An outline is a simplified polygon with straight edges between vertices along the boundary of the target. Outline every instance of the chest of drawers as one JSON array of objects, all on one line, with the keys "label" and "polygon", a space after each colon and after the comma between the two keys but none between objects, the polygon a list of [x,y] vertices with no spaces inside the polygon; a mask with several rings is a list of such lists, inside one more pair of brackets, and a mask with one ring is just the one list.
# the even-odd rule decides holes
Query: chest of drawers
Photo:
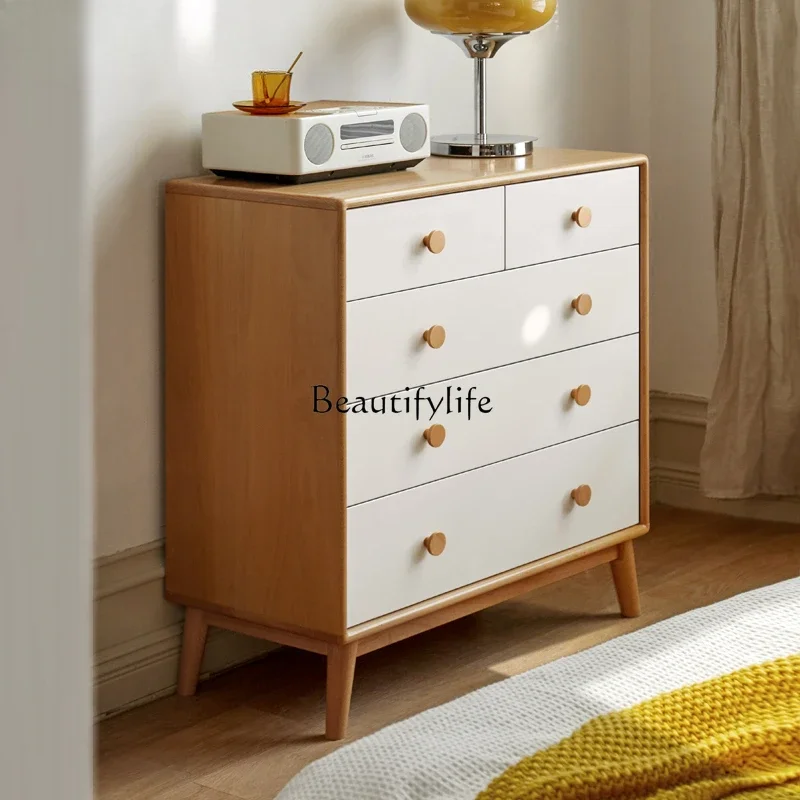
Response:
[{"label": "chest of drawers", "polygon": [[328,737],[345,736],[356,656],[588,568],[609,563],[623,615],[640,613],[632,541],[649,529],[648,360],[648,161],[642,156],[539,149],[532,158],[485,161],[432,159],[410,172],[294,187],[233,182],[207,177],[171,181],[167,186],[165,308],[166,593],[187,608],[178,692],[195,692],[208,626],[221,627],[327,655]]}]

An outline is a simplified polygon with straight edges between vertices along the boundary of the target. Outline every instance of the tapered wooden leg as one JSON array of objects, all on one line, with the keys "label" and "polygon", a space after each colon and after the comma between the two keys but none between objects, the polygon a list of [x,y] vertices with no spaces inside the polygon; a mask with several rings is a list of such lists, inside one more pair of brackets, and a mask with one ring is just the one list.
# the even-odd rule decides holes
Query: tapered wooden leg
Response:
[{"label": "tapered wooden leg", "polygon": [[181,696],[190,696],[195,693],[197,685],[207,637],[208,627],[204,612],[194,608],[187,608],[185,618],[178,680],[177,693]]},{"label": "tapered wooden leg", "polygon": [[329,646],[327,658],[326,715],[326,738],[330,740],[338,740],[346,738],[358,644],[356,642],[349,644],[333,644]]},{"label": "tapered wooden leg", "polygon": [[638,617],[641,612],[633,542],[629,540],[619,546],[619,555],[617,559],[611,562],[611,569],[622,616],[630,618]]}]

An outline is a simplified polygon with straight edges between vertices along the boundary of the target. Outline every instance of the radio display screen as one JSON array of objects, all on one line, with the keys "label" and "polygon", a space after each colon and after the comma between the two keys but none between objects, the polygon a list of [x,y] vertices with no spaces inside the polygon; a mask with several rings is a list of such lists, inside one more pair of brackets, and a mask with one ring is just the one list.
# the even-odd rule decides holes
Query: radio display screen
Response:
[{"label": "radio display screen", "polygon": [[395,128],[394,120],[382,120],[357,123],[341,126],[340,135],[342,140],[350,140],[381,136],[386,136],[394,134]]}]

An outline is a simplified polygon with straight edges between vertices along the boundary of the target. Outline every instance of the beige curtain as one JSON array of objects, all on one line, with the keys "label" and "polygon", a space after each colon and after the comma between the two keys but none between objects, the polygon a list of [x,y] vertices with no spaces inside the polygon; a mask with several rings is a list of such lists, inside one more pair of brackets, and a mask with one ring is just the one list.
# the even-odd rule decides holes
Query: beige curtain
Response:
[{"label": "beige curtain", "polygon": [[714,120],[714,186],[717,288],[720,329],[721,361],[710,404],[707,435],[701,461],[701,485],[708,497],[741,498],[759,495],[800,495],[800,40],[800,0],[717,0],[717,90]]}]

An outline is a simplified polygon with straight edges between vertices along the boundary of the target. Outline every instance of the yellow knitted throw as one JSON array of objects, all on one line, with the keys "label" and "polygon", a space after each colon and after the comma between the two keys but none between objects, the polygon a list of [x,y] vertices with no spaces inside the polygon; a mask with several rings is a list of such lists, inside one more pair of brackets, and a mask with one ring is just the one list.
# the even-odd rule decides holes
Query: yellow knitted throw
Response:
[{"label": "yellow knitted throw", "polygon": [[752,667],[668,693],[626,710],[597,717],[557,745],[526,758],[493,781],[476,800],[638,800],[651,797],[660,800],[716,800],[724,797],[745,800],[798,800],[800,796],[800,655]]}]

